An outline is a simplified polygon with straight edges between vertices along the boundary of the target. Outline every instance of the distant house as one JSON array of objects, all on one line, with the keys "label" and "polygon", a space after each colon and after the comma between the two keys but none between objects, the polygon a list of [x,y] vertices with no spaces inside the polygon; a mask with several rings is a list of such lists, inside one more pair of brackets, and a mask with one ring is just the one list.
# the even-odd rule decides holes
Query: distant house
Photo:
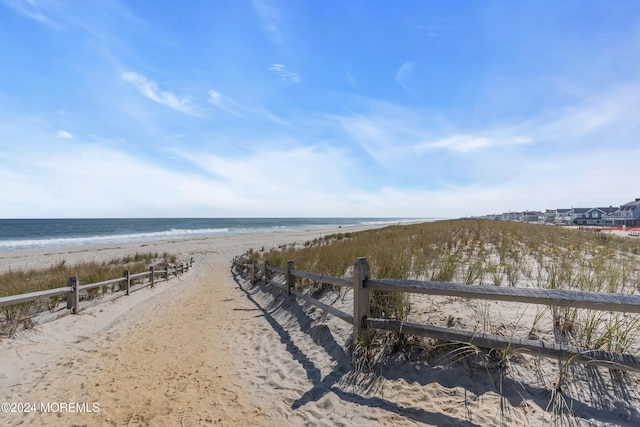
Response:
[{"label": "distant house", "polygon": [[571,222],[571,213],[570,213],[572,209],[560,208],[561,209],[556,209],[556,214],[554,222],[554,224],[570,224]]},{"label": "distant house", "polygon": [[586,225],[587,222],[586,217],[587,212],[590,212],[591,208],[572,208],[569,212],[570,224],[581,225]]},{"label": "distant house", "polygon": [[605,208],[597,207],[595,208],[576,208],[572,210],[572,223],[578,225],[604,225],[603,219],[607,214],[612,212],[616,210],[616,208]]},{"label": "distant house", "polygon": [[544,218],[544,214],[541,213],[543,212],[535,211],[526,211],[521,213],[520,217],[520,221],[527,222],[539,222],[541,218]]},{"label": "distant house", "polygon": [[544,213],[536,211],[512,212],[505,212],[501,214],[491,215],[486,217],[498,220],[510,221],[537,222],[550,224],[567,225],[573,224],[578,225],[600,226],[604,225],[621,226],[640,226],[640,198],[636,198],[635,200],[616,208],[612,206],[607,207],[547,209]]},{"label": "distant house", "polygon": [[505,221],[519,221],[521,217],[522,213],[520,212],[506,212],[501,215],[501,219]]},{"label": "distant house", "polygon": [[537,211],[525,211],[523,212],[505,212],[500,215],[497,215],[495,219],[499,219],[505,221],[533,222],[544,222],[544,213]]},{"label": "distant house", "polygon": [[605,224],[615,226],[636,226],[640,225],[640,198],[637,198],[633,201],[622,205],[614,211],[606,215],[603,220]]},{"label": "distant house", "polygon": [[[605,218],[609,215],[616,211],[618,208],[610,206],[608,207],[601,207],[595,208],[600,212],[599,215],[600,215],[598,225],[605,225]],[[597,213],[591,212],[592,217]]]}]

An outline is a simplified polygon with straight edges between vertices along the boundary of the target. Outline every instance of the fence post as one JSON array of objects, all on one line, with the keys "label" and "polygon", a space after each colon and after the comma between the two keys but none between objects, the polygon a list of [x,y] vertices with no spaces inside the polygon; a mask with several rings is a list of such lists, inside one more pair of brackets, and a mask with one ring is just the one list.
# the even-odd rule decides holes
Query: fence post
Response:
[{"label": "fence post", "polygon": [[150,269],[150,287],[153,288],[154,286],[155,275],[154,272],[154,266],[151,266]]},{"label": "fence post", "polygon": [[252,265],[252,273],[251,284],[255,284],[256,282],[256,277],[257,263],[255,260]]},{"label": "fence post", "polygon": [[164,277],[165,281],[168,281],[169,279],[169,266],[168,262],[164,264],[165,268]]},{"label": "fence post", "polygon": [[79,284],[77,276],[72,276],[68,278],[67,286],[72,288],[72,292],[67,295],[67,308],[70,308],[72,314],[78,314],[79,310]]},{"label": "fence post", "polygon": [[292,289],[294,289],[295,285],[294,281],[294,277],[291,273],[294,268],[294,261],[292,260],[288,260],[287,263],[287,270],[286,279],[288,294],[291,298],[292,294]]},{"label": "fence post", "polygon": [[354,266],[353,285],[354,293],[353,324],[353,343],[355,349],[359,339],[364,339],[364,344],[368,346],[369,335],[366,331],[366,319],[369,315],[370,311],[369,302],[369,291],[366,287],[366,282],[370,276],[370,272],[369,265],[366,258],[358,257]]},{"label": "fence post", "polygon": [[270,264],[268,260],[265,260],[264,265],[265,272],[264,273],[264,281],[265,285],[268,285],[269,283],[270,277],[269,268]]},{"label": "fence post", "polygon": [[124,271],[123,276],[124,278],[125,276],[125,295],[129,295],[130,293],[130,272],[128,269]]}]

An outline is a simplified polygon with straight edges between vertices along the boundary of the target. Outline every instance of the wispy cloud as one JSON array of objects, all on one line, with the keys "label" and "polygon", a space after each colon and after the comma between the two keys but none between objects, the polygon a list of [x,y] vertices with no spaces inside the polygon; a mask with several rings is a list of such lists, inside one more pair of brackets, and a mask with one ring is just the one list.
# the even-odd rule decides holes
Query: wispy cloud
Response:
[{"label": "wispy cloud", "polygon": [[415,65],[415,62],[407,61],[397,71],[395,76],[396,80],[401,87],[408,93],[413,96],[415,94],[408,88],[408,80],[410,76]]},{"label": "wispy cloud", "polygon": [[246,105],[228,96],[222,94],[216,90],[211,89],[208,93],[208,103],[220,109],[238,117],[245,119],[251,118],[254,119],[264,120],[278,125],[290,127],[292,124],[270,111],[262,107],[255,107]]},{"label": "wispy cloud", "polygon": [[347,73],[347,79],[351,85],[354,89],[359,89],[359,87],[356,80],[355,79],[352,75],[350,70],[348,70]]},{"label": "wispy cloud", "polygon": [[60,25],[52,18],[45,13],[43,6],[49,5],[51,3],[46,1],[26,0],[0,0],[3,3],[18,13],[30,19],[54,28],[60,28]]},{"label": "wispy cloud", "polygon": [[281,10],[274,5],[272,1],[268,0],[252,0],[253,7],[261,22],[263,27],[268,33],[273,41],[277,43],[282,43],[283,40],[280,28],[283,20],[283,15]]},{"label": "wispy cloud", "polygon": [[138,73],[129,71],[130,72],[122,72],[121,77],[122,79],[136,88],[144,96],[158,103],[178,111],[189,114],[195,114],[194,106],[188,97],[179,97],[172,92],[168,91],[163,91],[158,88],[157,84],[146,77]]},{"label": "wispy cloud", "polygon": [[298,83],[302,80],[299,74],[287,70],[285,65],[279,64],[272,64],[269,69],[273,72],[283,81],[288,82]]},{"label": "wispy cloud", "polygon": [[442,149],[455,151],[464,153],[486,149],[493,148],[527,144],[531,143],[531,139],[523,137],[517,137],[497,138],[485,137],[467,134],[456,135],[435,141],[418,144],[414,148],[420,151],[431,149]]},{"label": "wispy cloud", "polygon": [[73,135],[69,132],[64,130],[60,130],[57,132],[57,136],[58,138],[67,139],[73,139]]},{"label": "wispy cloud", "polygon": [[294,178],[296,183],[295,188],[297,194],[305,193],[316,194],[325,192],[327,187],[337,189],[347,186],[344,174],[346,161],[343,150],[320,146],[300,147],[291,146],[295,141],[288,143],[286,148],[278,148],[274,147],[281,145],[281,141],[274,141],[260,148],[260,152],[250,153],[239,157],[229,158],[218,155],[203,153],[196,156],[183,154],[187,159],[197,165],[215,179],[224,182],[232,187],[240,194],[252,197],[264,197],[269,194],[273,197]]},{"label": "wispy cloud", "polygon": [[640,124],[637,119],[640,114],[640,80],[626,84],[610,87],[603,91],[585,97],[579,102],[567,106],[559,111],[552,111],[533,119],[524,125],[539,140],[546,141],[555,139],[565,141],[578,141],[582,144],[591,137],[595,136],[597,143],[602,144],[602,134],[608,135],[608,143],[618,143],[628,140],[630,135],[635,135],[640,128]]},{"label": "wispy cloud", "polygon": [[440,38],[445,33],[453,30],[453,27],[445,25],[418,25],[418,29],[431,38]]},{"label": "wispy cloud", "polygon": [[[246,116],[238,112],[237,109],[241,109],[245,110],[247,109],[236,102],[222,95],[218,91],[211,89],[208,93],[208,102],[213,105],[222,110],[234,115],[242,118],[246,118]],[[235,108],[231,108],[229,104],[233,105]]]}]

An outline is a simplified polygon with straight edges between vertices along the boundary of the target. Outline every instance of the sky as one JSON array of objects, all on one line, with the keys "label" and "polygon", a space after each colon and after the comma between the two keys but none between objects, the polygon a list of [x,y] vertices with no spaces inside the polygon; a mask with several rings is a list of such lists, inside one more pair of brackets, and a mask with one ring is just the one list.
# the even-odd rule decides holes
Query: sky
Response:
[{"label": "sky", "polygon": [[382,0],[228,0],[150,1],[0,0],[0,218],[161,217],[378,217],[451,218],[514,211],[621,205],[640,196],[640,3],[635,0],[498,1]]}]

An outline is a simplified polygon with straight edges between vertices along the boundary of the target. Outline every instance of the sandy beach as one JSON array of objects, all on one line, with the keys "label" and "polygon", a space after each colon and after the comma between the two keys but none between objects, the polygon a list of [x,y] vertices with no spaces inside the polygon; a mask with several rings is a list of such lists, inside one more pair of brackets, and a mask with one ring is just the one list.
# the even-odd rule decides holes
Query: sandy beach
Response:
[{"label": "sandy beach", "polygon": [[[233,274],[230,268],[233,258],[251,249],[269,248],[292,242],[302,243],[325,234],[355,230],[347,229],[225,236],[96,247],[92,246],[0,252],[0,269],[47,266],[63,260],[69,263],[106,260],[141,251],[170,252],[182,260],[195,259],[193,268],[178,278],[84,310],[78,315],[69,315],[0,341],[0,402],[35,404],[37,410],[24,413],[0,412],[0,425],[120,426],[209,425],[319,425],[323,426],[418,425],[448,426],[545,425],[552,421],[545,409],[553,385],[535,374],[555,367],[552,361],[541,363],[522,356],[515,369],[528,370],[520,375],[528,385],[506,382],[500,395],[490,377],[464,367],[450,368],[412,363],[411,354],[399,352],[396,360],[388,361],[389,369],[367,377],[353,374],[347,346],[352,329],[348,324],[283,296],[276,290],[252,285]],[[581,413],[575,425],[638,425],[637,401],[616,400],[615,393],[589,397],[589,388],[581,391],[585,399],[571,401],[572,408]],[[441,310],[461,310],[451,300]],[[347,299],[326,302],[349,307]],[[637,375],[630,379],[637,387]]]},{"label": "sandy beach", "polygon": [[[251,248],[272,247],[289,242],[300,242],[343,230],[329,230],[243,235],[140,243],[136,244],[35,249],[0,253],[0,270],[49,266],[61,262],[102,261],[141,251],[169,252],[184,260],[194,259],[195,267],[181,277],[109,302],[85,309],[77,316],[70,315],[19,333],[17,338],[0,340],[0,402],[37,403],[36,412],[16,413],[0,412],[0,425],[190,425],[207,424],[230,425],[280,425],[309,419],[300,411],[288,410],[285,402],[268,402],[273,395],[255,386],[255,381],[266,382],[279,389],[286,389],[289,375],[285,366],[264,366],[270,363],[256,358],[258,352],[269,353],[280,345],[278,335],[261,316],[260,310],[232,278],[230,267],[233,258]],[[41,403],[55,410],[67,402],[88,403],[89,412],[56,411],[51,413],[41,412]],[[256,378],[247,372],[257,367],[273,371],[267,378],[262,371]],[[318,412],[315,417],[324,418],[326,414]],[[281,408],[281,412],[270,412],[274,407]],[[348,419],[359,418],[354,412]],[[326,425],[335,424],[327,419]]]}]

